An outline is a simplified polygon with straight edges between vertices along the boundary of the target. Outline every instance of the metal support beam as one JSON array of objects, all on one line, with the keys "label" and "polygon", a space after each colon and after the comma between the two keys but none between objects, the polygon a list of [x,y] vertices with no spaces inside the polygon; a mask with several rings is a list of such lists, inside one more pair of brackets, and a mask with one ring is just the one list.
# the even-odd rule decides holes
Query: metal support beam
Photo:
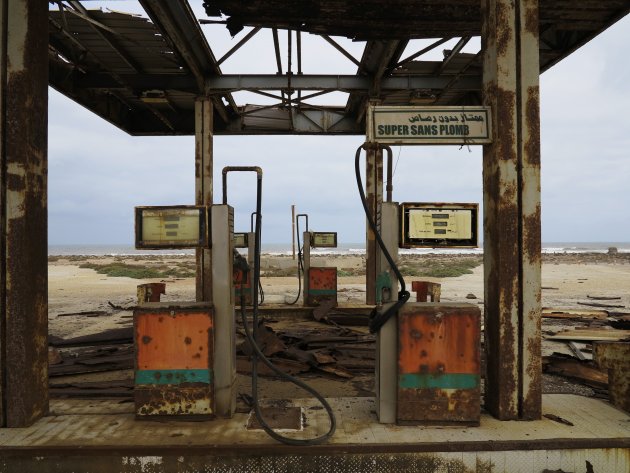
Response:
[{"label": "metal support beam", "polygon": [[437,76],[441,75],[446,68],[449,63],[459,54],[466,44],[470,41],[471,37],[467,36],[465,37],[461,37],[460,39],[453,48],[448,55],[443,60],[437,68],[434,74]]},{"label": "metal support beam", "polygon": [[[311,90],[358,91],[368,93],[373,83],[370,77],[350,75],[312,75],[292,75],[290,79],[290,86],[294,89]],[[207,88],[215,92],[220,92],[228,90],[277,90],[286,89],[289,85],[289,77],[285,75],[224,75],[207,79]],[[445,86],[453,76],[445,75],[438,77],[411,75],[398,75],[381,79],[380,90],[431,89],[439,89]],[[482,78],[466,76],[460,79],[454,88],[466,90],[479,90]]]},{"label": "metal support beam", "polygon": [[360,62],[340,45],[327,35],[322,34],[321,37],[349,60],[359,67],[360,67]]},{"label": "metal support beam", "polygon": [[0,272],[0,426],[5,427],[26,427],[48,412],[48,374],[47,235],[47,164],[48,4],[37,0],[0,0]]},{"label": "metal support beam", "polygon": [[538,419],[541,415],[541,323],[540,165],[538,19],[538,0],[482,0],[483,35],[482,41],[484,76],[483,103],[491,107],[494,122],[493,143],[484,147],[483,159],[484,221],[485,341],[487,366],[485,402],[487,410],[499,419]]},{"label": "metal support beam", "polygon": [[371,82],[368,90],[357,93],[352,93],[348,99],[346,106],[347,113],[361,121],[365,110],[364,104],[370,97],[374,98],[378,98],[383,88],[385,79],[396,66],[396,62],[400,59],[409,41],[398,40],[384,41],[380,40],[378,41],[368,41],[363,52],[357,73],[359,77],[363,75],[370,79]]},{"label": "metal support beam", "polygon": [[[209,98],[201,97],[195,101],[195,205],[212,205],[213,199],[213,103]],[[212,249],[197,249],[196,254],[196,300],[212,302],[212,270],[211,266],[212,254]]]},{"label": "metal support beam", "polygon": [[258,27],[254,28],[243,37],[239,42],[220,58],[217,62],[217,67],[230,57],[239,49],[246,43],[262,29]]},{"label": "metal support beam", "polygon": [[[369,210],[378,226],[380,222],[380,215],[378,215],[380,204],[383,200],[383,156],[382,149],[370,148],[366,152],[366,197]],[[378,244],[374,233],[370,227],[366,218],[366,304],[372,305],[376,305],[376,283],[379,257]]]},{"label": "metal support beam", "polygon": [[[366,76],[314,74],[295,75],[277,74],[245,74],[241,75],[227,75],[206,77],[206,90],[214,94],[223,94],[227,92],[243,90],[281,90],[289,88],[296,90],[303,90],[357,92],[368,94],[373,84],[372,78]],[[188,77],[184,75],[179,76],[170,74],[116,74],[124,83],[137,89],[179,90],[193,93],[196,89],[194,82]],[[407,75],[398,74],[381,79],[380,91],[394,91],[412,89],[442,89],[456,74],[437,77],[422,75]],[[107,89],[120,87],[120,83],[107,73],[88,73],[77,79],[76,86],[86,89]],[[481,90],[481,76],[463,76],[453,88],[460,90]]]}]

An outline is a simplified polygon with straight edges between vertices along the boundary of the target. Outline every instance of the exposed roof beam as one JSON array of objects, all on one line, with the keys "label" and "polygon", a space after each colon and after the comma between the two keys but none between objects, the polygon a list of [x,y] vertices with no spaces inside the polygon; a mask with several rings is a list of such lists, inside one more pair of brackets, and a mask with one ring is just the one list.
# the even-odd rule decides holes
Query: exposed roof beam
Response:
[{"label": "exposed roof beam", "polygon": [[217,62],[217,67],[230,57],[239,49],[246,43],[261,30],[261,27],[256,27],[246,34],[239,42],[220,58]]},{"label": "exposed roof beam", "polygon": [[[206,77],[212,75],[220,75],[221,71],[213,54],[190,7],[186,1],[138,0],[151,20],[162,33],[167,41],[171,42],[173,49],[179,53],[194,76],[200,93],[206,93],[207,89],[205,81]],[[213,101],[217,112],[226,123],[229,119],[227,111],[220,97],[216,97]],[[229,93],[226,97],[235,111],[236,105]]]},{"label": "exposed roof beam", "polygon": [[436,68],[435,75],[438,76],[444,71],[447,66],[452,60],[454,58],[458,55],[466,44],[470,41],[471,37],[470,36],[466,36],[460,38],[460,39],[453,48],[448,55],[444,59],[440,65]]},{"label": "exposed roof beam", "polygon": [[276,62],[278,74],[282,74],[282,64],[281,59],[279,42],[278,31],[275,27],[274,29],[273,27],[272,32]]},{"label": "exposed roof beam", "polygon": [[408,63],[434,49],[442,44],[449,41],[452,37],[446,37],[438,40],[432,43],[426,47],[415,53],[402,60],[395,65],[395,69],[396,68],[400,67]]},{"label": "exposed roof beam", "polygon": [[[349,75],[290,75],[290,87],[295,90],[334,91],[368,93],[373,85],[372,77]],[[247,90],[281,90],[289,88],[289,75],[257,75],[224,75],[207,78],[207,87],[216,93],[224,94],[228,92]],[[194,82],[185,76],[178,77],[166,74],[159,75],[153,74],[135,75],[119,75],[125,82],[138,89],[146,89],[179,90],[193,92]],[[398,74],[381,79],[380,90],[435,89],[441,89],[447,85],[454,75],[443,75],[438,77],[423,75],[405,75]],[[89,73],[77,78],[77,85],[87,88],[100,89],[116,88],[118,83],[108,74],[100,73]],[[479,90],[481,86],[481,76],[467,75],[461,77],[453,88],[463,90]]]},{"label": "exposed roof beam", "polygon": [[398,40],[384,41],[378,40],[376,41],[368,41],[363,52],[357,75],[366,75],[371,78],[372,84],[369,91],[358,94],[351,94],[346,105],[346,111],[349,115],[360,118],[364,109],[363,104],[369,95],[376,96],[380,93],[383,78],[391,72],[409,42],[405,40]]},{"label": "exposed roof beam", "polygon": [[360,62],[340,45],[327,35],[320,35],[321,37],[336,49],[347,58],[359,67],[360,67]]}]

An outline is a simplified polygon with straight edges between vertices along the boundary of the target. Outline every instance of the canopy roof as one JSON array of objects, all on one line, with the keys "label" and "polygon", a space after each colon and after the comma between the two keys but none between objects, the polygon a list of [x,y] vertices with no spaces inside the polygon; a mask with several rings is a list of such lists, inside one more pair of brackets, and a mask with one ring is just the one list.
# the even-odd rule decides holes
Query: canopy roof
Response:
[{"label": "canopy roof", "polygon": [[[481,34],[479,0],[396,0],[385,3],[375,0],[305,0],[300,2],[275,0],[217,0],[206,2],[207,19],[198,20],[186,1],[138,0],[146,16],[85,9],[77,0],[62,2],[62,9],[50,10],[50,85],[59,91],[118,127],[133,135],[159,135],[194,134],[194,102],[196,97],[211,94],[215,105],[215,134],[365,134],[364,105],[371,97],[385,104],[404,105],[411,104],[444,105],[479,104],[481,99],[481,55],[460,52],[470,39]],[[540,0],[540,71],[544,72],[630,12],[630,0]],[[317,34],[356,64],[356,73],[348,75],[303,74],[296,68],[283,63],[277,39],[277,28]],[[260,28],[270,28],[274,32],[277,74],[223,74],[219,65]],[[222,58],[216,58],[200,26],[200,22],[223,22],[231,33],[236,34],[245,26],[255,27]],[[237,105],[232,93],[244,90],[277,99],[274,105]],[[309,98],[334,91],[348,92],[346,106],[322,106],[309,103]],[[354,57],[331,36],[341,36],[366,42],[361,57]],[[453,38],[458,38],[440,61],[415,60]],[[432,39],[431,45],[403,59],[409,40]],[[300,44],[295,44],[297,57],[301,58]]]}]

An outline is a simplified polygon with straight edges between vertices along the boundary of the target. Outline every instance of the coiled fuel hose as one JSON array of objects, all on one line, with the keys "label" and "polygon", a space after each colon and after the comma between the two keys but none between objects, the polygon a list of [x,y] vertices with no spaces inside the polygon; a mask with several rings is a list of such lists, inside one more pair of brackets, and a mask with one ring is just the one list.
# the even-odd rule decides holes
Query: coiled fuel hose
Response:
[{"label": "coiled fuel hose", "polygon": [[363,188],[360,170],[360,161],[361,151],[365,148],[365,144],[358,147],[355,156],[355,172],[358,189],[366,216],[369,224],[383,253],[400,284],[400,289],[396,303],[389,307],[384,312],[380,313],[375,309],[370,316],[369,325],[370,333],[377,333],[387,321],[398,312],[399,309],[408,301],[410,294],[406,289],[405,281],[384,243],[376,225],[373,216],[369,210],[366,197]]},{"label": "coiled fuel hose", "polygon": [[[333,435],[336,429],[336,421],[333,410],[325,398],[314,389],[302,381],[284,372],[275,366],[262,352],[257,342],[258,338],[258,297],[254,297],[252,315],[252,331],[248,326],[244,302],[241,303],[241,316],[246,336],[253,350],[252,361],[252,395],[254,411],[261,426],[270,437],[284,444],[296,446],[306,446],[324,443]],[[326,411],[330,420],[330,429],[324,434],[315,438],[305,439],[296,439],[282,435],[273,430],[265,420],[262,414],[258,397],[258,360],[262,361],[266,366],[279,376],[287,380],[311,394],[319,401]],[[262,183],[262,170],[258,167],[253,167],[248,169],[257,172],[257,189],[255,234],[254,255],[253,286],[258,287],[260,279],[261,213]]]}]

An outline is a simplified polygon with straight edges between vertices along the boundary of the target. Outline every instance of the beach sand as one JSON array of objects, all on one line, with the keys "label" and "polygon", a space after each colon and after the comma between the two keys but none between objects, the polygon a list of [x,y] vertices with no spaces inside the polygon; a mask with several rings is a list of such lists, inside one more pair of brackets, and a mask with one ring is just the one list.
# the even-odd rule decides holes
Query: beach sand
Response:
[{"label": "beach sand", "polygon": [[[176,278],[136,279],[125,277],[110,277],[81,266],[87,264],[105,265],[113,263],[160,268],[168,266],[194,268],[194,256],[131,256],[121,257],[99,256],[49,257],[49,331],[51,335],[68,338],[96,333],[109,329],[128,326],[132,323],[131,312],[113,309],[110,305],[126,307],[136,305],[136,285],[148,282],[166,282],[166,294],[162,296],[162,301],[193,301],[195,296],[194,277]],[[613,303],[622,307],[611,310],[630,312],[630,254],[615,255],[599,254],[560,254],[544,255],[542,273],[542,306],[547,307],[586,309],[590,308],[579,303],[593,303],[587,296],[621,297]],[[295,273],[295,261],[289,256],[263,256],[261,263],[263,274],[287,274],[279,277],[262,277],[266,303],[284,303],[294,299],[298,289]],[[346,274],[355,274],[338,278],[339,304],[365,302],[365,276],[361,274],[365,262],[362,256],[340,255],[313,257],[313,266],[335,266]],[[479,264],[470,274],[447,278],[405,277],[409,288],[412,280],[427,280],[442,283],[442,302],[466,302],[479,305],[483,309],[483,265]],[[356,376],[349,384],[342,380],[311,376],[310,382],[326,396],[338,395],[345,392],[349,395],[368,395],[374,385],[372,376]],[[472,258],[466,255],[413,255],[402,258],[407,263],[422,261],[426,264],[438,264]],[[261,389],[268,395],[291,397],[304,395],[287,386],[277,392],[277,384],[263,379]],[[77,376],[70,378],[74,380],[132,379],[132,371]],[[559,352],[569,353],[565,343],[546,341],[543,345],[543,355]],[[543,331],[552,331],[564,328],[577,322],[543,319]],[[86,311],[105,311],[106,315],[97,317],[71,316],[59,315]],[[249,381],[246,376],[239,376],[240,391],[246,391]],[[557,380],[548,377],[547,384],[553,385]],[[580,392],[580,387],[574,387],[572,392]]]}]

